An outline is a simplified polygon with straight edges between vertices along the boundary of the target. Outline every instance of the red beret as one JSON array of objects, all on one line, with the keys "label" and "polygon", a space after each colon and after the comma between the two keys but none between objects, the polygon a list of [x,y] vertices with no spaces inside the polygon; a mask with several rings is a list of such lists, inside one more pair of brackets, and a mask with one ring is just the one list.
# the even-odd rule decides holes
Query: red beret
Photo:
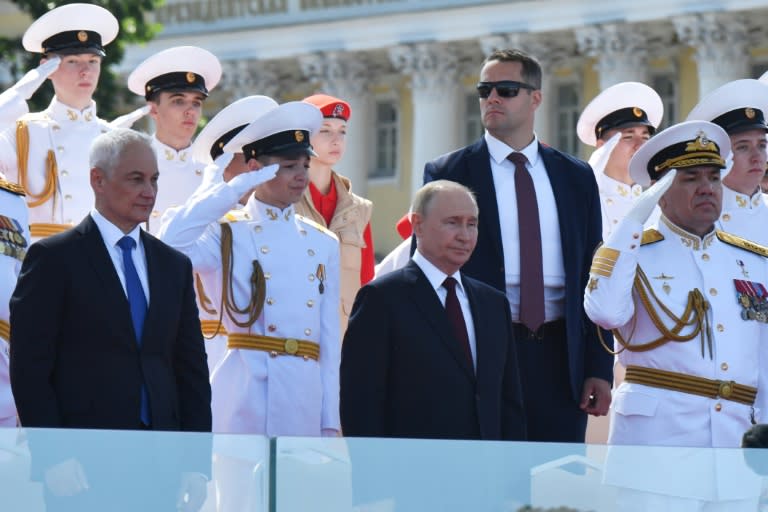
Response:
[{"label": "red beret", "polygon": [[351,116],[351,109],[349,103],[338,98],[324,94],[315,94],[304,99],[303,101],[319,108],[324,118],[339,118],[348,121]]}]

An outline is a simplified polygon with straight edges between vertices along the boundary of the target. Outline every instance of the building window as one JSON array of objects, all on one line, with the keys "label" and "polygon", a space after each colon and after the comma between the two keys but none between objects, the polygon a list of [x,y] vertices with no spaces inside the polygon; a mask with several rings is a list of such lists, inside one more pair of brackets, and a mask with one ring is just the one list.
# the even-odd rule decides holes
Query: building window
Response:
[{"label": "building window", "polygon": [[398,108],[397,103],[393,100],[376,101],[376,142],[375,163],[372,171],[369,175],[369,178],[390,178],[395,176],[397,167],[399,130],[398,123]]},{"label": "building window", "polygon": [[482,119],[479,106],[478,97],[476,92],[473,92],[465,96],[465,127],[464,141],[466,145],[468,145],[478,140],[484,133],[484,127],[482,123]]},{"label": "building window", "polygon": [[578,154],[579,148],[579,143],[576,132],[576,127],[580,112],[579,102],[578,85],[573,83],[558,85],[556,89],[556,118],[557,148],[562,151],[574,155]]},{"label": "building window", "polygon": [[677,84],[674,76],[670,75],[658,75],[652,78],[652,88],[658,93],[662,100],[664,111],[661,123],[658,128],[658,132],[678,122],[678,113]]}]

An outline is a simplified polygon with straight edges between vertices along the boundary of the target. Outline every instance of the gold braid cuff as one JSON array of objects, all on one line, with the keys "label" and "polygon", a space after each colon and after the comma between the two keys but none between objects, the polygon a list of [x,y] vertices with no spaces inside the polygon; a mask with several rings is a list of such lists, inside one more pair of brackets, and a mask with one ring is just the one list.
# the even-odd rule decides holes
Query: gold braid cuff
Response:
[{"label": "gold braid cuff", "polygon": [[[629,344],[635,332],[637,314],[633,315],[632,326],[629,336],[625,339],[617,328],[612,331],[616,340],[621,346],[621,350],[615,351],[608,347],[598,327],[598,332],[600,340],[603,346],[609,353],[616,355],[626,350],[633,352],[642,352],[652,350],[671,342],[688,342],[698,336],[701,338],[701,355],[705,358],[705,347],[709,352],[710,360],[713,356],[711,329],[707,315],[709,305],[699,290],[695,289],[689,292],[687,304],[682,316],[678,317],[667,307],[663,304],[655,294],[643,270],[638,266],[636,272],[633,288],[637,293],[653,324],[662,335],[658,338],[647,343]],[[657,304],[660,309],[673,323],[673,328],[667,328],[659,313],[652,303],[651,299]],[[693,331],[686,335],[679,334],[686,327],[692,327]],[[635,304],[635,312],[639,305]]]},{"label": "gold braid cuff", "polygon": [[226,329],[222,325],[219,320],[200,319],[201,329],[204,337],[208,340],[212,339],[218,335],[226,335],[227,333]]},{"label": "gold braid cuff", "polygon": [[10,342],[10,323],[4,320],[0,320],[0,338],[2,338],[9,342]]},{"label": "gold braid cuff", "polygon": [[651,368],[629,365],[626,369],[625,381],[665,389],[712,398],[720,398],[748,405],[754,405],[757,392],[756,388],[731,381],[716,380],[675,372]]}]

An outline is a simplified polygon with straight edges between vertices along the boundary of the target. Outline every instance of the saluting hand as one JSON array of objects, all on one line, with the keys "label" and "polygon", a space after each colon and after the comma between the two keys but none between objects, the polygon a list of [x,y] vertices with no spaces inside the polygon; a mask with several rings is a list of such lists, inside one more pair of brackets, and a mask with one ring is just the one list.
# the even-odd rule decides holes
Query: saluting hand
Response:
[{"label": "saluting hand", "polygon": [[26,99],[29,99],[48,77],[57,70],[62,59],[58,56],[53,56],[36,68],[26,73],[11,89],[16,91]]}]

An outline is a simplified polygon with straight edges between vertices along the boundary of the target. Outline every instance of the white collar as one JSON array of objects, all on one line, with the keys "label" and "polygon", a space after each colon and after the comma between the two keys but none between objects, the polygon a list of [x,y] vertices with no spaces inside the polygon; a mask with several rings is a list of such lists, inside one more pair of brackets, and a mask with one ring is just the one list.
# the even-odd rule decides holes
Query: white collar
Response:
[{"label": "white collar", "polygon": [[253,220],[265,222],[268,221],[289,221],[293,220],[295,210],[294,205],[290,205],[284,209],[279,208],[259,201],[253,193],[242,210],[249,214]]},{"label": "white collar", "polygon": [[134,239],[137,248],[139,246],[140,240],[140,225],[137,225],[132,231],[127,234],[123,233],[122,230],[115,225],[94,208],[91,210],[90,214],[97,226],[103,239],[108,247],[113,247],[117,245],[117,242],[125,236],[128,236]]},{"label": "white collar", "polygon": [[[490,154],[494,161],[499,165],[503,163],[511,153],[516,151],[508,145],[496,138],[486,130],[484,137]],[[538,140],[535,134],[533,140],[526,147],[522,148],[519,152],[524,154],[528,160],[530,167],[536,166],[539,157],[538,148]]]},{"label": "white collar", "polygon": [[97,120],[95,101],[91,100],[89,106],[82,110],[78,110],[62,103],[54,96],[46,111],[48,116],[59,123],[74,122],[78,122],[89,123]]},{"label": "white collar", "polygon": [[463,285],[461,277],[460,271],[456,271],[453,275],[449,276],[439,269],[433,264],[423,255],[422,255],[417,248],[412,258],[412,259],[419,267],[425,275],[433,289],[436,291],[443,286],[443,283],[447,277],[453,277],[458,283],[457,288],[464,293]]}]

